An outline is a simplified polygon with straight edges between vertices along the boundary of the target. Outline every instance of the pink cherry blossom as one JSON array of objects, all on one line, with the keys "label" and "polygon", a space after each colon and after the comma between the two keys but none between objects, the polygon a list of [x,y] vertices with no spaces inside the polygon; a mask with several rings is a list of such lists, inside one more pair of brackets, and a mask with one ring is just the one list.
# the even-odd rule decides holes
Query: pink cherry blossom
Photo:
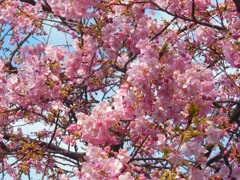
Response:
[{"label": "pink cherry blossom", "polygon": [[4,140],[3,139],[4,135],[2,134],[0,134],[0,142]]},{"label": "pink cherry blossom", "polygon": [[171,163],[175,166],[181,165],[183,162],[183,160],[180,154],[178,153],[180,152],[172,152],[174,153],[170,153],[168,159]]},{"label": "pink cherry blossom", "polygon": [[207,137],[206,139],[207,143],[212,144],[218,143],[219,142],[222,135],[222,130],[215,128],[212,126],[208,126],[208,128],[206,130]]},{"label": "pink cherry blossom", "polygon": [[29,0],[17,0],[15,1],[0,1],[0,154],[0,168],[4,178],[23,179],[27,176],[34,178],[36,174],[45,179],[81,179],[85,180],[132,179],[201,179],[232,178],[239,179],[238,166],[240,148],[239,141],[239,72],[240,7],[236,1],[190,0],[146,0],[142,1],[126,0],[90,0],[86,1],[58,0],[39,1]]},{"label": "pink cherry blossom", "polygon": [[[198,142],[194,141],[189,141],[183,145],[182,150],[185,156],[189,158],[193,155],[193,156],[198,157],[202,154],[205,153],[206,153],[206,149],[199,144]],[[198,146],[198,149],[197,149],[194,147]]]},{"label": "pink cherry blossom", "polygon": [[134,179],[130,173],[128,172],[126,173],[125,173],[119,176],[118,179],[121,180],[129,179],[130,180],[134,180]]},{"label": "pink cherry blossom", "polygon": [[193,180],[197,179],[195,180],[202,180],[203,179],[204,180],[208,179],[208,175],[205,174],[203,170],[195,169],[193,166],[190,170],[189,175],[189,179]]},{"label": "pink cherry blossom", "polygon": [[237,179],[239,179],[240,177],[240,167],[236,166],[233,168],[232,175],[231,176]]},{"label": "pink cherry blossom", "polygon": [[240,151],[240,143],[236,143],[236,148],[239,153]]},{"label": "pink cherry blossom", "polygon": [[220,170],[219,173],[220,174],[221,174],[223,178],[227,178],[229,175],[229,171],[230,173],[229,167],[222,165]]}]

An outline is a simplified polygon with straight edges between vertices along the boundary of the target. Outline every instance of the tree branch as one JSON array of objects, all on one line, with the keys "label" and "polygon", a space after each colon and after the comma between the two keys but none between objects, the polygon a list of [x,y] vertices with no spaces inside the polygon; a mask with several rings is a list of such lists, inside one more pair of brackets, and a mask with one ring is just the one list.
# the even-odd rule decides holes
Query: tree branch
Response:
[{"label": "tree branch", "polygon": [[[52,9],[45,0],[44,1],[45,4],[41,4],[42,10],[48,12],[53,12]],[[20,0],[20,2],[22,2],[35,6],[36,4],[37,3],[33,0]]]},{"label": "tree branch", "polygon": [[18,51],[25,41],[27,41],[27,40],[31,35],[33,33],[29,32],[16,46],[13,50],[8,58],[7,62],[6,62],[5,66],[8,70],[6,71],[9,71],[11,73],[17,73],[17,68],[12,65],[12,61],[15,55]]},{"label": "tree branch", "polygon": [[229,122],[231,123],[236,122],[239,126],[240,124],[239,118],[240,116],[240,106],[239,102],[238,102],[236,107],[235,107],[231,116],[230,117],[230,121]]},{"label": "tree branch", "polygon": [[233,0],[233,1],[235,4],[237,12],[240,13],[240,0]]},{"label": "tree branch", "polygon": [[[85,153],[78,153],[70,151],[67,151],[67,150],[52,144],[50,144],[46,142],[34,139],[27,138],[23,137],[20,137],[14,134],[4,134],[4,139],[10,141],[8,140],[14,139],[18,141],[20,141],[20,140],[28,143],[31,142],[33,142],[37,144],[41,147],[43,148],[47,148],[49,150],[54,151],[54,152],[69,158],[78,161],[82,162],[86,161],[84,159]],[[22,149],[22,147],[19,147],[19,149]],[[11,149],[8,150],[11,151]]]},{"label": "tree branch", "polygon": [[161,8],[160,6],[155,3],[156,2],[151,1],[151,2],[155,7],[156,5],[156,9],[154,10],[159,10],[164,12],[174,17],[176,17],[183,20],[190,22],[194,22],[194,23],[209,27],[219,30],[225,31],[228,30],[224,27],[212,24],[207,22],[203,22],[198,20],[185,17],[183,17],[179,15],[172,13],[166,10]]}]

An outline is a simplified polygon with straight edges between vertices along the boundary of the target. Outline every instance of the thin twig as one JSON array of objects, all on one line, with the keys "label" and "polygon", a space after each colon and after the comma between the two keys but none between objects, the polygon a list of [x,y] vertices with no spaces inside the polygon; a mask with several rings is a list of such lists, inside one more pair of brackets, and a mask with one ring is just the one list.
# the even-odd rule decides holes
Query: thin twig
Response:
[{"label": "thin twig", "polygon": [[27,42],[27,39],[33,34],[30,32],[25,36],[26,37],[22,39],[16,46],[12,52],[8,59],[8,63],[11,63],[13,59],[13,58],[17,52],[23,44],[26,40]]}]

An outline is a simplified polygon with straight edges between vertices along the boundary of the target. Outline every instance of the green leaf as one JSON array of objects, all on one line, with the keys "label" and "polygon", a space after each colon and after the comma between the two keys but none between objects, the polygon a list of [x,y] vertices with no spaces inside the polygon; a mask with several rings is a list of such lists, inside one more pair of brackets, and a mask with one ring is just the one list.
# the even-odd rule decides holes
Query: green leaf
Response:
[{"label": "green leaf", "polygon": [[200,108],[200,106],[198,105],[196,105],[192,102],[190,102],[190,105],[188,111],[190,119],[191,118],[198,116]]}]

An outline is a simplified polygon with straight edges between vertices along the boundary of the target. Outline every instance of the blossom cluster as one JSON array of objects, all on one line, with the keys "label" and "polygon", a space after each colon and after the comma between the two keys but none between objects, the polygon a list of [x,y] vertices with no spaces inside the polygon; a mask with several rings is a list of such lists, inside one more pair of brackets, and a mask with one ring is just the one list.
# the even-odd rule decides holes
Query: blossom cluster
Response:
[{"label": "blossom cluster", "polygon": [[[19,180],[34,173],[42,176],[42,178],[67,180],[73,177],[77,179],[112,179],[116,180],[151,179],[240,179],[239,169],[240,149],[239,137],[240,125],[240,92],[239,69],[240,65],[239,42],[240,35],[239,16],[232,1],[218,2],[207,0],[146,0],[142,1],[126,0],[111,0],[107,1],[93,0],[86,1],[56,0],[42,1],[26,0],[6,1],[0,2],[0,75],[0,168],[4,176]],[[66,44],[62,45],[48,44],[48,38],[53,35],[43,29],[46,22],[66,39]]]}]

